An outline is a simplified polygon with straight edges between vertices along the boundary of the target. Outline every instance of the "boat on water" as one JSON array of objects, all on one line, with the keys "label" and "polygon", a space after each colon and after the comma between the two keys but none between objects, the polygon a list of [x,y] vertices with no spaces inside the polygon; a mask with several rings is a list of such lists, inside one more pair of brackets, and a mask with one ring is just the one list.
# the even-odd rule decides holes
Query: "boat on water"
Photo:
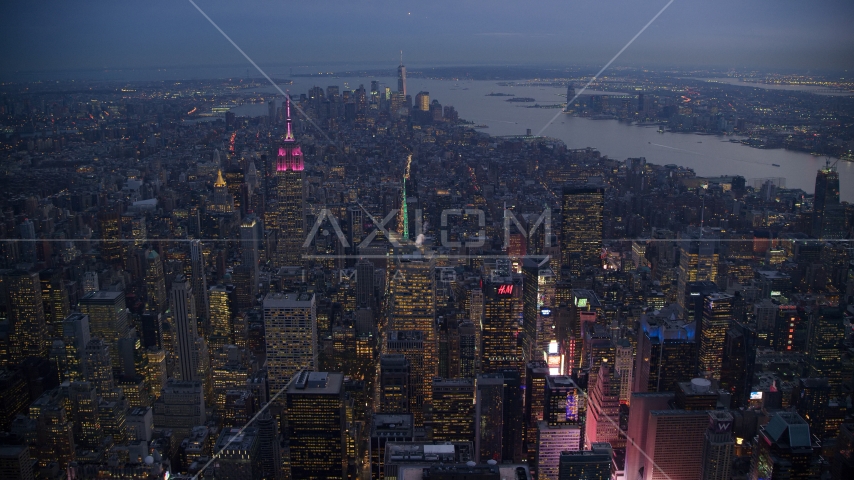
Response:
[{"label": "boat on water", "polygon": [[775,163],[772,163],[772,166],[776,167],[780,167],[780,165]]}]

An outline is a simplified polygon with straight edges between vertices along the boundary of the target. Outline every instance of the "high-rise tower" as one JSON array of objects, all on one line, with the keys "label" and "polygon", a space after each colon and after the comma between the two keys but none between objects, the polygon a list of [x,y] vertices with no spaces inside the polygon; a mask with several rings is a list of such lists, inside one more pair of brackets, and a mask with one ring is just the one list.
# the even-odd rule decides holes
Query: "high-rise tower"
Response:
[{"label": "high-rise tower", "polygon": [[400,56],[400,64],[398,68],[398,91],[405,97],[407,92],[406,89],[406,68],[403,64],[402,59],[402,50]]},{"label": "high-rise tower", "polygon": [[554,339],[553,325],[551,313],[555,300],[555,277],[550,267],[546,261],[539,262],[526,258],[523,262],[522,272],[524,277],[523,288],[523,352],[526,362],[541,360],[544,352],[548,349],[549,342]]},{"label": "high-rise tower", "polygon": [[318,364],[318,354],[315,346],[317,342],[317,313],[314,293],[270,293],[263,299],[263,305],[266,341],[266,354],[270,392],[277,392],[288,384],[292,376],[303,370],[307,372],[314,371]]},{"label": "high-rise tower", "polygon": [[147,303],[148,309],[160,313],[165,313],[167,306],[166,289],[164,273],[162,262],[160,257],[156,251],[152,249],[146,253],[146,271],[145,276]]},{"label": "high-rise tower", "polygon": [[807,359],[810,377],[817,378],[823,377],[827,378],[832,390],[833,394],[839,394],[842,383],[842,363],[841,356],[845,335],[844,318],[842,310],[838,308],[830,308],[824,307],[813,313],[809,335],[809,347]]},{"label": "high-rise tower", "polygon": [[118,345],[120,340],[128,337],[129,329],[129,322],[124,292],[98,291],[86,295],[79,301],[79,308],[81,312],[89,316],[89,325],[91,336],[101,338],[109,347],[112,361],[117,368],[120,364],[119,349]]},{"label": "high-rise tower", "polygon": [[[419,353],[423,360],[420,367],[413,362],[410,366],[414,372],[423,368],[420,380],[423,384],[420,391],[424,401],[429,402],[431,398],[432,379],[438,374],[437,336],[434,325],[435,319],[434,272],[435,267],[433,262],[417,258],[401,260],[391,281],[391,309],[390,328],[387,338],[391,342],[390,331],[420,331],[424,347]],[[411,395],[419,391],[419,386],[411,384]],[[413,411],[416,426],[420,426],[418,412]],[[405,353],[390,350],[384,353]],[[417,399],[415,405],[421,405]]]},{"label": "high-rise tower", "polygon": [[193,292],[200,292],[195,298],[195,310],[197,314],[207,318],[208,316],[208,309],[207,296],[203,294],[207,290],[207,285],[205,269],[205,262],[203,248],[200,240],[194,240],[190,242],[191,272]]},{"label": "high-rise tower", "polygon": [[734,297],[727,294],[713,294],[705,297],[700,338],[699,353],[699,371],[709,378],[720,380],[726,333],[732,320],[733,312]]},{"label": "high-rise tower", "polygon": [[589,269],[601,269],[601,261],[600,256],[602,248],[604,193],[604,187],[592,185],[567,186],[562,191],[561,265],[570,267],[573,273],[578,274]]},{"label": "high-rise tower", "polygon": [[734,441],[732,434],[733,416],[728,411],[710,411],[709,416],[709,426],[705,433],[701,469],[701,480],[722,480],[729,479],[733,457]]},{"label": "high-rise tower", "polygon": [[[177,351],[179,359],[179,368],[181,379],[186,382],[200,380],[199,371],[199,357],[197,321],[193,291],[189,282],[184,275],[179,275],[173,282],[171,294],[172,310],[177,332],[177,340],[178,346]],[[204,296],[204,291],[199,293]]]},{"label": "high-rise tower", "polygon": [[812,235],[817,238],[841,238],[844,233],[844,210],[839,209],[840,199],[840,188],[838,171],[833,167],[829,165],[825,168],[821,169],[817,172],[815,186],[813,222]]},{"label": "high-rise tower", "polygon": [[294,136],[293,127],[290,111],[290,98],[287,96],[285,105],[286,111],[286,135],[278,150],[276,165],[276,177],[277,203],[275,219],[277,234],[277,245],[276,266],[295,266],[301,264],[301,252],[304,239],[304,206],[305,202],[304,179],[304,160],[301,148]]},{"label": "high-rise tower", "polygon": [[518,288],[507,276],[504,280],[483,282],[484,296],[484,312],[482,342],[482,372],[487,373],[494,373],[506,369],[514,369],[518,372],[524,371],[524,361],[521,347],[517,341],[519,330],[518,316],[514,312],[521,299],[515,293]]},{"label": "high-rise tower", "polygon": [[346,460],[345,421],[346,423],[343,377],[342,373],[313,372],[303,371],[297,374],[295,381],[290,383],[286,393],[288,437],[290,441],[289,456],[290,478],[345,478]]},{"label": "high-rise tower", "polygon": [[4,284],[7,301],[7,315],[10,321],[11,331],[11,361],[15,364],[30,356],[46,356],[48,347],[42,291],[38,273],[21,271],[13,271],[4,274],[0,280],[0,284]]}]

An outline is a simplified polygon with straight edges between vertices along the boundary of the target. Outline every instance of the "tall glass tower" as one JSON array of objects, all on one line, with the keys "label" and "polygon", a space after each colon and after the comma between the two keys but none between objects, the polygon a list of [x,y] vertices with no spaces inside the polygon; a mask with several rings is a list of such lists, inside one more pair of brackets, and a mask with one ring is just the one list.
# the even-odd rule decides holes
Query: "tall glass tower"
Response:
[{"label": "tall glass tower", "polygon": [[817,238],[841,238],[844,233],[844,210],[840,210],[840,192],[839,175],[835,168],[829,165],[817,172],[815,187],[813,222],[812,235]]},{"label": "tall glass tower", "polygon": [[398,68],[398,92],[402,93],[403,97],[405,97],[407,92],[406,91],[406,68],[403,64],[402,59],[402,50],[401,55],[400,64]]},{"label": "tall glass tower", "polygon": [[579,274],[589,269],[601,269],[602,262],[600,258],[602,247],[604,195],[604,187],[592,185],[564,187],[562,194],[562,203],[561,256],[562,266],[569,266],[574,274]]}]

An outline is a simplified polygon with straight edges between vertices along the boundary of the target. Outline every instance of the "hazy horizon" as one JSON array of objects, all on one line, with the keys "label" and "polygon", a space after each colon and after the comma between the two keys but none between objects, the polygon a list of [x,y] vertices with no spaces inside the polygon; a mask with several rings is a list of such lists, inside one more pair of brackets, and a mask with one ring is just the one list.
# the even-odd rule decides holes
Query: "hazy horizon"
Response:
[{"label": "hazy horizon", "polygon": [[[404,63],[412,69],[440,66],[486,66],[515,65],[527,67],[604,66],[668,1],[648,2],[539,2],[529,6],[507,1],[441,2],[408,5],[387,1],[312,4],[260,1],[235,2],[200,0],[196,3],[261,67],[281,76],[283,70],[321,67],[391,69],[399,62],[399,51],[404,50]],[[78,71],[224,68],[254,69],[188,1],[156,1],[143,4],[94,0],[81,4],[53,1],[35,3],[12,1],[0,5],[4,55],[0,62],[0,75]],[[854,65],[854,34],[848,25],[854,16],[854,3],[841,0],[817,3],[761,0],[747,4],[729,0],[709,4],[696,0],[676,0],[610,67],[750,69],[795,72],[823,71],[843,74]]]}]

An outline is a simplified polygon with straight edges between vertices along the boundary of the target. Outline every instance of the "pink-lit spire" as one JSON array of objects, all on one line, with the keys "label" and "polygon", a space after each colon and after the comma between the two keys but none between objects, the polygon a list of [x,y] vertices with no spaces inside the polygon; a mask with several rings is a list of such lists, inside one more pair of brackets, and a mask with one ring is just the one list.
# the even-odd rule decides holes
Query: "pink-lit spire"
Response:
[{"label": "pink-lit spire", "polygon": [[288,93],[286,96],[285,109],[286,107],[286,134],[283,143],[280,145],[277,158],[277,171],[281,172],[290,171],[298,172],[304,170],[304,163],[302,151],[294,136],[290,108],[290,97]]}]

